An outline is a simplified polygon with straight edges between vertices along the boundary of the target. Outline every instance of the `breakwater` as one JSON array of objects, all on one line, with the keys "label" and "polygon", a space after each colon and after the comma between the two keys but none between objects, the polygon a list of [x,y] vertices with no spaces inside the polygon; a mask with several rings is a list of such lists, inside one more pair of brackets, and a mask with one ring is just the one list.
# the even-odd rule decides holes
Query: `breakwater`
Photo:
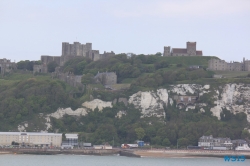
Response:
[{"label": "breakwater", "polygon": [[43,155],[54,155],[61,154],[78,155],[96,155],[100,156],[107,155],[112,155],[119,154],[120,150],[118,149],[62,149],[36,149],[26,148],[28,149],[22,148],[9,148],[7,149],[0,149],[0,153],[5,154],[9,153],[16,154],[26,154]]}]

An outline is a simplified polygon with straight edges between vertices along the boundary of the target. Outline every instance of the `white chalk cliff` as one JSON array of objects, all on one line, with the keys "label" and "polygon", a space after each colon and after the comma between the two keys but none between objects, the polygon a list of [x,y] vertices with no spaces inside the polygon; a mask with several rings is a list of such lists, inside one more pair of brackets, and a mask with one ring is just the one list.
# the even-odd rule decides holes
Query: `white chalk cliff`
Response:
[{"label": "white chalk cliff", "polygon": [[[199,108],[198,109],[201,113],[205,111],[205,107],[210,109],[213,115],[217,117],[220,121],[220,115],[223,109],[226,109],[235,114],[242,112],[246,114],[248,122],[250,122],[250,85],[242,84],[227,84],[215,88],[211,88],[210,85],[186,84],[173,85],[166,89],[159,89],[156,91],[148,91],[144,92],[140,91],[128,97],[128,103],[133,105],[140,110],[142,114],[141,118],[145,117],[154,116],[161,118],[165,116],[164,105],[168,106],[168,104],[173,105],[174,95],[199,95],[200,97],[204,95],[211,95],[215,105],[210,106],[204,100],[202,104],[198,102],[193,106],[189,106],[185,108],[185,112],[191,109]],[[112,101],[103,101],[99,99],[94,99],[94,100],[87,102],[82,103],[83,108],[79,108],[74,111],[70,108],[60,108],[55,112],[51,114],[47,115],[47,121],[46,125],[50,128],[50,121],[48,117],[61,118],[65,115],[80,116],[84,116],[88,114],[88,111],[92,111],[97,107],[101,112],[103,108],[108,107],[112,108]],[[124,110],[120,110],[116,117],[119,118],[122,116],[126,116],[126,112]]]}]

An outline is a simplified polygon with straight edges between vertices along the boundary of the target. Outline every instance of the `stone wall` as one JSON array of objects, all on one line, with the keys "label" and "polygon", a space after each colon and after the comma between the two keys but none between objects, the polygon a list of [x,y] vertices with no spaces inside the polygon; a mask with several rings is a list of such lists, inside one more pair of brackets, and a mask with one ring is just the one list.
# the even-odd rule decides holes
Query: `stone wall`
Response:
[{"label": "stone wall", "polygon": [[190,57],[192,55],[195,56],[196,54],[196,42],[187,42],[187,47],[186,45],[187,49],[187,53]]},{"label": "stone wall", "polygon": [[101,73],[97,72],[99,73],[95,76],[94,80],[95,78],[96,82],[99,82],[104,85],[112,85],[117,84],[117,77],[116,73],[112,72],[107,72]]},{"label": "stone wall", "polygon": [[171,56],[171,49],[170,51],[171,47],[170,46],[166,46],[165,45],[164,50],[163,56]]},{"label": "stone wall", "polygon": [[81,82],[82,75],[76,75],[66,72],[68,73],[54,72],[51,74],[52,78],[57,78],[62,81],[70,85],[71,86],[81,88],[82,90],[84,89],[84,85]]},{"label": "stone wall", "polygon": [[245,59],[244,57],[243,62],[226,62],[225,60],[215,59],[214,58],[208,61],[208,69],[214,71],[250,71],[250,60],[245,60]]},{"label": "stone wall", "polygon": [[45,64],[41,64],[43,65],[34,65],[33,68],[33,74],[38,73],[47,73],[48,72],[47,69],[47,65]]},{"label": "stone wall", "polygon": [[0,73],[2,76],[6,73],[10,72],[15,69],[17,68],[17,67],[16,63],[10,61],[10,60],[3,58],[5,59],[0,59]]}]

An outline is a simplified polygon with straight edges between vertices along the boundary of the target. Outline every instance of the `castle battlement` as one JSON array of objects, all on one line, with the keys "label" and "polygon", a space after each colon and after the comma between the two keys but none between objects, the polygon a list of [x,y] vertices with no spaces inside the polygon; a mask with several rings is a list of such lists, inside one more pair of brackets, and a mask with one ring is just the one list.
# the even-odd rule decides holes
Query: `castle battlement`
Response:
[{"label": "castle battlement", "polygon": [[201,50],[196,50],[196,42],[187,42],[186,44],[186,48],[172,48],[172,51],[170,46],[166,46],[164,47],[164,51],[163,56],[202,56],[203,54]]},{"label": "castle battlement", "polygon": [[47,65],[51,62],[56,62],[59,66],[63,66],[67,61],[76,57],[85,57],[95,61],[106,58],[112,56],[116,55],[115,54],[113,51],[109,52],[105,52],[102,54],[99,53],[99,50],[93,50],[92,47],[92,43],[81,44],[80,42],[75,42],[72,44],[71,44],[67,42],[62,42],[62,55],[60,56],[56,56],[42,55],[41,58],[42,65],[35,65],[34,68],[33,72],[38,72],[46,73],[48,72],[47,67]]}]

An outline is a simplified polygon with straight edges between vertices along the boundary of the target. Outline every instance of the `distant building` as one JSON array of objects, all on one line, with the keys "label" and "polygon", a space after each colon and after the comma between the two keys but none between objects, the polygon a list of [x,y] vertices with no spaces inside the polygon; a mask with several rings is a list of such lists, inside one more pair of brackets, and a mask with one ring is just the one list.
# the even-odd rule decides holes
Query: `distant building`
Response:
[{"label": "distant building", "polygon": [[215,74],[214,73],[213,78],[223,78],[223,76],[221,75]]},{"label": "distant building", "polygon": [[84,89],[84,85],[81,83],[82,75],[75,75],[71,73],[67,72],[66,73],[60,72],[60,67],[56,67],[56,68],[55,72],[52,72],[51,74],[52,78],[57,78],[62,81],[65,82],[71,86],[76,87],[83,89]]},{"label": "distant building", "polygon": [[187,106],[194,106],[196,101],[197,101],[198,97],[199,96],[174,96],[174,100],[176,101],[176,106],[179,108],[183,108]]},{"label": "distant building", "polygon": [[211,149],[217,149],[221,148],[227,150],[225,149],[229,150],[232,149],[233,145],[231,139],[229,138],[213,138],[213,136],[211,135],[209,136],[203,136],[199,138],[198,146],[201,147]]},{"label": "distant building", "polygon": [[47,133],[29,132],[0,132],[0,145],[11,145],[13,141],[14,142],[20,144],[18,145],[31,146],[53,146],[60,147],[62,142],[62,134],[60,133]]},{"label": "distant building", "polygon": [[62,66],[69,60],[78,57],[85,57],[95,61],[106,58],[112,56],[116,55],[115,54],[113,51],[109,52],[105,52],[102,54],[99,53],[99,50],[92,50],[92,43],[90,43],[82,44],[78,42],[74,42],[73,44],[69,44],[68,42],[63,42],[62,45],[62,55],[60,56],[56,56],[42,55],[41,58],[42,65],[34,65],[34,69],[33,72],[36,73],[48,73],[47,66],[49,63],[55,61],[58,66]]},{"label": "distant building", "polygon": [[215,71],[250,71],[250,60],[245,60],[245,59],[244,57],[242,62],[227,62],[224,60],[217,59],[213,58],[208,61],[208,70]]},{"label": "distant building", "polygon": [[201,147],[212,147],[213,145],[213,136],[211,135],[209,136],[203,136],[199,138],[198,146]]},{"label": "distant building", "polygon": [[195,70],[201,68],[199,65],[192,65],[190,66],[189,67],[190,70]]},{"label": "distant building", "polygon": [[166,46],[164,47],[164,51],[163,56],[201,56],[203,55],[202,51],[198,50],[196,50],[196,42],[187,42],[186,47],[187,48],[172,48],[172,51],[170,46]]},{"label": "distant building", "polygon": [[65,134],[66,140],[67,141],[64,141],[63,140],[62,145],[64,145],[78,146],[78,134]]},{"label": "distant building", "polygon": [[10,60],[3,58],[5,59],[0,59],[0,73],[3,77],[4,74],[9,72],[13,70],[14,69],[16,69],[16,63],[10,61]]},{"label": "distant building", "polygon": [[241,139],[236,139],[238,140],[232,140],[233,147],[234,149],[239,146],[244,146],[245,144],[249,145],[248,144],[245,140]]},{"label": "distant building", "polygon": [[117,84],[117,77],[116,73],[112,72],[105,72],[101,73],[97,72],[99,73],[93,78],[97,81],[95,82],[99,82],[105,86],[109,86],[112,85]]}]

